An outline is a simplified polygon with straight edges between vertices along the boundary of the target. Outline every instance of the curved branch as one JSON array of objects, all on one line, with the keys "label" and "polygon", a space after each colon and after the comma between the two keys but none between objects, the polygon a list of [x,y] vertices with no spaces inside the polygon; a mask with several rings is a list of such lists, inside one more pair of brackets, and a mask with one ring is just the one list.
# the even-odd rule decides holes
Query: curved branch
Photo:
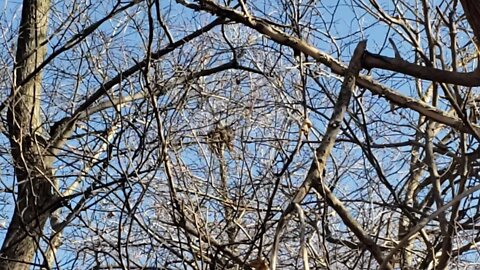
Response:
[{"label": "curved branch", "polygon": [[[222,18],[228,18],[236,22],[254,29],[278,43],[292,48],[298,50],[330,68],[333,73],[341,76],[345,76],[347,67],[329,55],[317,49],[301,39],[291,36],[280,30],[266,20],[252,16],[248,17],[241,12],[228,8],[220,6],[210,0],[203,0],[200,5],[182,3],[186,6],[194,10],[201,11],[206,11]],[[416,99],[403,95],[375,81],[370,77],[361,75],[356,79],[356,84],[369,90],[374,94],[384,97],[391,102],[399,106],[411,109],[435,121],[449,126],[457,130],[474,135],[480,133],[480,126],[476,125],[466,125],[463,120],[449,115],[445,112]]]},{"label": "curved branch", "polygon": [[408,62],[398,57],[393,58],[377,54],[373,54],[366,51],[364,55],[363,63],[366,69],[379,68],[409,75],[417,78],[441,83],[445,83],[465,86],[469,87],[480,86],[480,71],[478,70],[471,72],[461,73],[463,72],[448,71],[430,67],[422,66]]}]

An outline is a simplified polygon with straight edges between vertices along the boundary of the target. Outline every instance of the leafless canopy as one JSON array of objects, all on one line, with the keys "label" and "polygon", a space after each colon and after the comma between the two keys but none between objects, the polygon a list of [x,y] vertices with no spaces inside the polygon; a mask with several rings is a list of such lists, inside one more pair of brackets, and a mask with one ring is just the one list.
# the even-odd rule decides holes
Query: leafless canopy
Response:
[{"label": "leafless canopy", "polygon": [[84,1],[23,0],[3,2],[0,17],[1,176],[0,211],[0,270],[59,269],[461,269],[478,266],[480,234],[480,91],[479,49],[480,45],[480,3],[476,0],[345,0],[335,1],[295,0],[251,1],[180,0]]}]

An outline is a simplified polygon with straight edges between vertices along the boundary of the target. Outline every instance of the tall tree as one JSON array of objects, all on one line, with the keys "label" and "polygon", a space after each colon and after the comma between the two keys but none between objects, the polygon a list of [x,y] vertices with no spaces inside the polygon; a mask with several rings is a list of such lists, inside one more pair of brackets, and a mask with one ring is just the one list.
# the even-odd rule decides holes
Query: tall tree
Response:
[{"label": "tall tree", "polygon": [[447,1],[409,0],[381,1],[346,0],[329,3],[322,1],[279,0],[270,2],[197,0],[168,3],[155,0],[129,1],[56,1],[24,0],[21,7],[7,1],[0,16],[1,43],[0,74],[2,124],[0,217],[6,223],[1,230],[0,269],[320,269],[442,269],[471,266],[479,259],[475,252],[478,241],[480,176],[479,70],[480,4],[473,0]]},{"label": "tall tree", "polygon": [[50,205],[52,196],[51,188],[52,178],[52,167],[53,157],[48,153],[46,142],[43,136],[43,130],[40,112],[42,89],[42,71],[37,69],[44,61],[46,47],[50,1],[24,1],[23,6],[13,74],[14,82],[8,102],[7,120],[13,165],[15,169],[15,180],[17,188],[17,194],[14,213],[3,243],[0,255],[0,269],[29,269],[36,251],[39,247],[40,238],[43,234],[43,229],[52,206]]}]

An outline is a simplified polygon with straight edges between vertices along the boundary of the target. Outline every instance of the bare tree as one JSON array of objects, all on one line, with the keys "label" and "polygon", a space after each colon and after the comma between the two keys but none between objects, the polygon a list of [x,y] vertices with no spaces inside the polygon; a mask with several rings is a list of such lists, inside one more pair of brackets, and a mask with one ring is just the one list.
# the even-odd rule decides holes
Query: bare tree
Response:
[{"label": "bare tree", "polygon": [[25,0],[20,4],[7,1],[0,16],[1,43],[0,72],[2,130],[1,229],[0,269],[441,269],[474,267],[478,262],[480,177],[479,71],[480,7],[477,1],[375,0],[310,1],[290,0],[266,1],[215,1],[209,0],[164,2],[156,0],[128,1],[55,1]]}]

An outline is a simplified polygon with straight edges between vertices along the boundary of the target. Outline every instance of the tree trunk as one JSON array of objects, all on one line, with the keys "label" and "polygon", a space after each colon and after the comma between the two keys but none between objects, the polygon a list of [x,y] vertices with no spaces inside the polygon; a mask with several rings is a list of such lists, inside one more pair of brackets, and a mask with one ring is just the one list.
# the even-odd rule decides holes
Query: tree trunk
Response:
[{"label": "tree trunk", "polygon": [[480,47],[480,3],[476,0],[462,0],[460,1],[463,7],[465,15],[469,23],[472,28],[474,35],[474,40],[478,50]]},{"label": "tree trunk", "polygon": [[0,269],[20,270],[29,269],[38,248],[43,229],[50,212],[47,206],[51,197],[52,169],[51,171],[52,157],[46,153],[46,142],[41,136],[43,130],[41,125],[42,121],[40,113],[40,102],[42,74],[38,72],[30,81],[24,82],[25,78],[29,75],[43,62],[46,51],[46,38],[48,27],[48,13],[50,5],[50,0],[24,0],[16,56],[16,61],[14,73],[15,78],[11,93],[11,101],[7,115],[10,140],[18,190],[13,217],[0,252]]}]

